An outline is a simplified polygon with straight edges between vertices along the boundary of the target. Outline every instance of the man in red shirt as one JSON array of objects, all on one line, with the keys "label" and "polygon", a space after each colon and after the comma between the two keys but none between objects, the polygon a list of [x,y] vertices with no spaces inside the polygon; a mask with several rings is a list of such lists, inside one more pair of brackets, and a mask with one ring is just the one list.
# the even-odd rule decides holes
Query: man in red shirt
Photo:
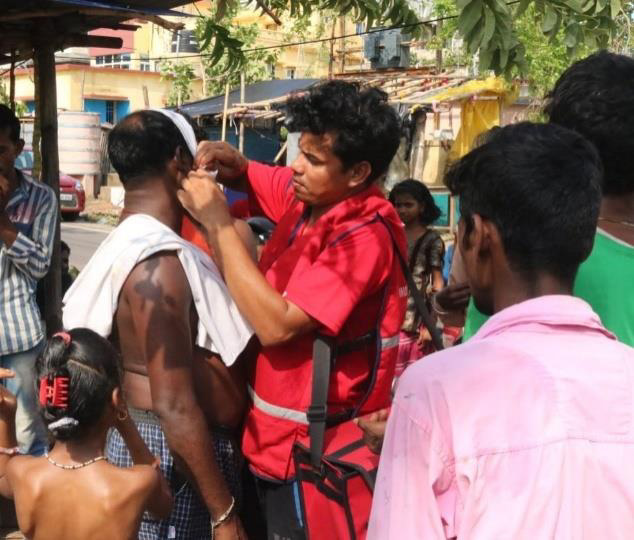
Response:
[{"label": "man in red shirt", "polygon": [[[250,161],[227,144],[215,142],[201,143],[196,161],[200,169],[189,176],[179,194],[181,202],[202,227],[235,302],[254,329],[262,345],[249,377],[250,404],[241,447],[257,480],[259,496],[265,510],[269,538],[303,538],[291,455],[294,442],[308,438],[307,410],[311,399],[313,342],[318,334],[332,335],[338,344],[348,343],[375,331],[363,347],[338,355],[330,377],[328,415],[348,418],[371,413],[388,406],[399,331],[404,316],[406,287],[393,246],[395,241],[402,253],[406,252],[404,232],[398,216],[374,183],[385,174],[400,142],[400,121],[382,91],[333,80],[312,88],[308,93],[288,101],[289,129],[301,132],[298,157],[290,167],[271,167]],[[222,191],[205,170],[218,169],[218,180],[227,186],[248,193],[251,207],[276,223],[276,229],[263,252],[258,268],[249,257],[235,229]]]}]

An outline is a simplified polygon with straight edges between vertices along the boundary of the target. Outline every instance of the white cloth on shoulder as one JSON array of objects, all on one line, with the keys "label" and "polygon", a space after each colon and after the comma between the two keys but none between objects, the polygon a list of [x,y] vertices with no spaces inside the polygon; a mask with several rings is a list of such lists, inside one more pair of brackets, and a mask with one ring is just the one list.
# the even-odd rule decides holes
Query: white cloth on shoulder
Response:
[{"label": "white cloth on shoulder", "polygon": [[244,349],[254,332],[238,310],[215,263],[201,250],[181,237],[165,225],[149,215],[136,214],[127,218],[110,233],[100,246],[64,296],[63,322],[66,329],[86,327],[105,337],[110,335],[121,289],[135,266],[155,253],[163,251],[175,251],[180,261],[190,286],[198,320],[196,345],[219,354],[226,365],[230,366]]}]

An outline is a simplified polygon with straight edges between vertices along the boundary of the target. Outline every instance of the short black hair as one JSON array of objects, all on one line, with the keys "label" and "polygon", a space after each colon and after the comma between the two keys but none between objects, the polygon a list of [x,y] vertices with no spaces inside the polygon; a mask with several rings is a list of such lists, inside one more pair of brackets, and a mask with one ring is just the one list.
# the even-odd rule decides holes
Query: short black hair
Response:
[{"label": "short black hair", "polygon": [[467,232],[471,230],[474,214],[478,214],[494,223],[498,229],[511,268],[531,281],[540,273],[547,273],[572,285],[579,266],[589,255],[592,249],[600,205],[602,168],[600,159],[594,146],[577,133],[553,124],[535,124],[524,122],[498,129],[480,146],[452,165],[446,175],[445,181],[452,193],[460,197],[460,208]]},{"label": "short black hair", "polygon": [[67,440],[81,437],[95,425],[102,415],[114,389],[120,387],[121,382],[120,359],[119,355],[109,341],[88,328],[77,328],[67,332],[71,338],[68,344],[58,333],[49,340],[46,347],[36,361],[36,373],[39,382],[43,378],[60,376],[69,378],[68,404],[66,408],[40,404],[41,414],[47,426],[60,419],[66,417],[76,420],[77,424],[69,423],[50,430],[56,439]]},{"label": "short black hair", "polygon": [[334,136],[333,152],[341,161],[345,169],[363,161],[370,162],[371,172],[367,181],[373,181],[386,172],[400,144],[401,125],[397,113],[387,102],[387,93],[375,88],[361,88],[359,84],[342,81],[329,81],[311,87],[307,93],[294,95],[287,103],[287,126],[290,131],[308,132],[317,135],[321,135],[332,132]]},{"label": "short black hair", "polygon": [[604,165],[603,193],[607,195],[620,195],[634,192],[634,59],[627,56],[601,51],[575,63],[563,73],[548,96],[545,111],[551,122],[576,131],[584,136],[597,147]]},{"label": "short black hair", "polygon": [[389,193],[389,200],[393,205],[397,196],[405,194],[414,198],[423,209],[419,217],[421,225],[429,225],[436,221],[441,216],[442,212],[436,204],[430,191],[425,184],[414,179],[406,179],[396,184]]},{"label": "short black hair", "polygon": [[10,108],[3,104],[0,104],[0,130],[4,131],[8,131],[8,136],[12,142],[17,143],[20,138],[20,123],[14,112]]},{"label": "short black hair", "polygon": [[159,112],[150,110],[143,110],[131,114],[127,116],[115,126],[108,136],[108,150],[110,161],[117,172],[124,187],[130,186],[132,181],[139,180],[149,174],[163,172],[168,161],[173,158],[179,146],[194,160],[181,133],[174,123],[165,115]]},{"label": "short black hair", "polygon": [[65,241],[61,240],[60,241],[60,251],[66,251],[70,253],[70,251],[71,251],[69,246]]}]

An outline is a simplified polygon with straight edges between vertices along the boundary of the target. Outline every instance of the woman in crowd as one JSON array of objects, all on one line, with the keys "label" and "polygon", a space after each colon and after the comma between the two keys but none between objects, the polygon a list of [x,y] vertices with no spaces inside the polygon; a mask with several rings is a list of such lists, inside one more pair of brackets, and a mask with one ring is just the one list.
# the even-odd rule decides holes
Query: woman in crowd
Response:
[{"label": "woman in crowd", "polygon": [[[445,248],[442,238],[436,231],[430,228],[431,224],[440,217],[441,211],[435,203],[429,190],[422,182],[412,179],[408,179],[396,184],[389,194],[389,199],[395,208],[404,225],[407,239],[409,268],[420,292],[426,300],[434,293],[442,289],[444,285],[442,273]],[[401,329],[396,370],[397,378],[410,363],[433,351],[430,334],[422,323],[413,298],[410,292],[408,299],[406,315]]]}]

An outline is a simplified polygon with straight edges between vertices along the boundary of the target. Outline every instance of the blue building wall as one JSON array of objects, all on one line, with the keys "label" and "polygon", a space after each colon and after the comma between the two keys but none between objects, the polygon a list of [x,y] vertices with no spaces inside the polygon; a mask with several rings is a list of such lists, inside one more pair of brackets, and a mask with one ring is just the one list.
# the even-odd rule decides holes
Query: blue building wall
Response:
[{"label": "blue building wall", "polygon": [[129,101],[118,101],[115,106],[116,116],[115,121],[117,122],[121,120],[129,114],[130,109],[130,105]]},{"label": "blue building wall", "polygon": [[84,110],[87,112],[99,113],[101,123],[106,122],[106,100],[88,99],[84,99]]},{"label": "blue building wall", "polygon": [[[94,112],[99,113],[101,123],[108,122],[107,113],[107,100],[95,99],[84,99],[84,110],[87,112]],[[116,123],[128,114],[130,106],[129,101],[113,101],[114,109],[114,123]]]}]

